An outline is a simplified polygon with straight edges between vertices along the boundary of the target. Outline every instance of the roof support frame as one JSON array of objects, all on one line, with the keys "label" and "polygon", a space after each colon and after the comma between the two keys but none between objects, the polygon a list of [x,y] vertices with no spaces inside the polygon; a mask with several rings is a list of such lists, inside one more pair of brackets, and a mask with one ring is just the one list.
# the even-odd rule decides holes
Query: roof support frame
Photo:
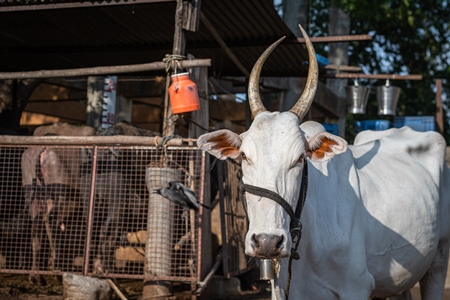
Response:
[{"label": "roof support frame", "polygon": [[172,2],[176,2],[176,0],[131,0],[133,1],[125,0],[118,0],[114,1],[97,1],[75,2],[53,3],[42,3],[35,5],[16,5],[0,6],[0,12],[34,11],[39,10],[61,9],[74,8],[98,7],[107,6],[127,5],[144,4],[153,3]]}]

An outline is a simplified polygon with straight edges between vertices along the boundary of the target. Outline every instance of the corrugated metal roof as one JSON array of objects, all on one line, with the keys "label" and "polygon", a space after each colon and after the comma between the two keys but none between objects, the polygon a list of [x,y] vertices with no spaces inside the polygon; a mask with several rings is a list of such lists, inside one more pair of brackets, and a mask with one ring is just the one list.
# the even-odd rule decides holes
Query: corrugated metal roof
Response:
[{"label": "corrugated metal roof", "polygon": [[[20,0],[0,1],[0,72],[62,69],[147,63],[161,60],[172,51],[176,2],[168,1],[157,3],[143,3],[136,1],[129,1],[127,5],[100,5],[101,1],[91,7],[87,7],[85,2],[43,0],[38,2]],[[270,0],[203,0],[201,4],[202,11],[219,33],[222,38],[249,72],[261,53],[273,42],[282,36],[287,36],[286,41],[277,48],[265,64],[262,75],[271,76],[305,76],[307,71],[306,59],[307,55],[303,45],[291,42],[296,39],[275,11]],[[204,25],[200,24],[199,32],[187,32],[186,53],[191,53],[197,58],[211,58],[213,63],[209,73],[219,76],[243,76],[242,72],[232,63]],[[76,6],[77,2],[84,5],[78,8],[38,9],[40,4],[48,8],[52,5],[62,4]],[[27,7],[34,10],[23,10]]]}]

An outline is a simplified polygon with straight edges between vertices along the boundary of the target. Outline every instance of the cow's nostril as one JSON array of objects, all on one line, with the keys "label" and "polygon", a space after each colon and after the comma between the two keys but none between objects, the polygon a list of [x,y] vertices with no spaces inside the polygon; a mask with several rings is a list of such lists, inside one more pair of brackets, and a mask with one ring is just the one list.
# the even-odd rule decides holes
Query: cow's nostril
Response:
[{"label": "cow's nostril", "polygon": [[279,241],[276,246],[277,249],[281,249],[283,244],[284,238],[284,237],[282,234],[279,238]]},{"label": "cow's nostril", "polygon": [[253,234],[251,238],[251,239],[253,243],[254,248],[258,248],[259,247],[259,243],[257,238],[255,234]]}]

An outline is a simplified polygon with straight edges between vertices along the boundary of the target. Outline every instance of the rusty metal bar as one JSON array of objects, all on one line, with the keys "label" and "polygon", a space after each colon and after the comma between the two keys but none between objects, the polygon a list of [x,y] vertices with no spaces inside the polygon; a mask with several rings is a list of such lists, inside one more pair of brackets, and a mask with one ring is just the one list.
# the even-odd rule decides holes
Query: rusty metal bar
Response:
[{"label": "rusty metal bar", "polygon": [[[202,247],[202,226],[203,228],[202,220],[204,213],[205,208],[201,207],[200,208],[197,223],[199,225],[197,229],[198,238],[197,251],[197,258],[198,256],[197,265],[197,279],[201,281],[201,267]],[[205,174],[206,170],[205,163],[205,154],[206,153],[202,152],[201,169],[202,171],[200,177],[200,187],[204,187],[205,179]],[[199,199],[203,204],[204,202],[205,197],[204,192],[204,188],[200,189]]]},{"label": "rusty metal bar", "polygon": [[[166,62],[152,62],[152,63],[128,65],[84,68],[70,69],[50,70],[46,70],[22,72],[0,72],[0,79],[17,79],[40,78],[70,77],[116,74],[151,71],[165,70],[166,66]],[[186,60],[180,61],[181,67],[183,68],[206,67],[211,66],[211,59],[197,59],[193,60]]]},{"label": "rusty metal bar", "polygon": [[[158,277],[158,279],[163,280],[181,282],[195,282],[196,279],[189,277],[164,276],[163,276]],[[144,275],[119,274],[112,273],[108,273],[107,277],[110,278],[133,279],[143,279]],[[1,269],[1,274],[30,274],[30,269]],[[36,274],[45,275],[63,275],[64,271],[50,271],[40,270],[34,273]],[[87,276],[97,276],[99,275],[89,272]],[[81,274],[81,272],[74,272],[70,272],[76,274]]]},{"label": "rusty metal bar", "polygon": [[215,273],[219,267],[222,262],[222,254],[220,251],[216,258],[216,261],[211,270],[208,274],[203,281],[197,283],[197,284],[199,287],[196,291],[196,296],[200,296],[203,291],[207,286]]},{"label": "rusty metal bar", "polygon": [[[70,136],[44,136],[40,137],[32,136],[0,136],[0,145],[58,145],[77,146],[81,145],[88,146],[93,145],[140,146],[152,146],[154,147],[161,143],[163,137],[148,137],[126,136],[88,136],[84,137]],[[186,143],[194,141],[196,139],[174,138],[166,142],[164,146],[181,146]]]},{"label": "rusty metal bar", "polygon": [[[335,36],[315,37],[310,37],[311,42],[314,43],[329,43],[339,42],[360,41],[366,41],[371,40],[374,38],[373,37],[367,34],[362,34],[360,35],[349,35]],[[296,41],[300,43],[305,43],[305,39],[303,38],[297,38]]]},{"label": "rusty metal bar", "polygon": [[[162,275],[157,277],[158,282],[159,281],[165,281],[182,282],[189,283],[193,282],[197,282],[197,279],[195,278],[184,276],[164,276]],[[108,273],[106,277],[109,278],[113,278],[134,279],[146,279],[145,275],[136,275],[126,274]],[[54,272],[52,273],[48,271],[38,271],[38,274],[42,274],[55,275],[55,274],[62,275],[63,272],[57,272],[59,273]],[[15,273],[25,274],[29,274],[28,270],[24,271],[20,271],[18,272],[16,271]],[[99,275],[89,271],[88,276],[93,276],[95,277]],[[2,269],[2,274],[7,272],[4,272]]]},{"label": "rusty metal bar", "polygon": [[381,79],[388,80],[386,79],[393,80],[422,80],[422,75],[413,74],[409,75],[384,74],[371,74],[351,73],[340,73],[336,74],[325,75],[322,77],[331,78],[354,79]]},{"label": "rusty metal bar", "polygon": [[224,191],[224,162],[220,161],[217,161],[218,176],[219,188],[219,195],[220,203],[219,201],[220,209],[221,228],[222,240],[222,249],[223,269],[223,273],[226,278],[230,278],[229,276],[228,243],[228,233],[226,227],[227,224],[226,219]]},{"label": "rusty metal bar", "polygon": [[[29,269],[1,269],[1,273],[4,274],[24,274],[43,275],[61,275],[65,272],[59,271],[48,271],[42,270],[36,271],[32,271]],[[76,274],[76,272],[74,272],[72,273]]]},{"label": "rusty metal bar", "polygon": [[93,160],[91,173],[91,177],[89,193],[89,201],[88,214],[86,224],[87,227],[86,232],[86,240],[84,257],[85,259],[83,266],[83,275],[86,276],[88,275],[89,271],[90,244],[92,236],[93,216],[95,196],[95,184],[97,164],[98,147],[94,147],[93,156]]}]

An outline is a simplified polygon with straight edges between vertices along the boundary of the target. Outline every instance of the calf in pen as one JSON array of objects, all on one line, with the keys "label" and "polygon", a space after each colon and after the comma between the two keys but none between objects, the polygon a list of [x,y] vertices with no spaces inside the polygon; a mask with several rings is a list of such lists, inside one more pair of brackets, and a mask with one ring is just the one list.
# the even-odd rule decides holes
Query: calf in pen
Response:
[{"label": "calf in pen", "polygon": [[[31,220],[32,266],[32,274],[29,280],[36,281],[36,274],[39,270],[39,262],[40,252],[45,233],[50,249],[50,256],[48,260],[48,269],[53,271],[57,257],[56,241],[54,234],[55,220],[59,231],[65,231],[65,218],[74,212],[77,200],[76,196],[80,187],[80,168],[83,158],[80,150],[71,148],[61,148],[41,146],[34,146],[24,151],[21,162],[22,174],[22,183],[25,196],[25,209],[29,209],[28,213]],[[95,129],[91,127],[79,127],[64,123],[57,123],[52,125],[39,127],[34,131],[34,136],[60,135],[65,136],[90,136],[95,135]]]}]

